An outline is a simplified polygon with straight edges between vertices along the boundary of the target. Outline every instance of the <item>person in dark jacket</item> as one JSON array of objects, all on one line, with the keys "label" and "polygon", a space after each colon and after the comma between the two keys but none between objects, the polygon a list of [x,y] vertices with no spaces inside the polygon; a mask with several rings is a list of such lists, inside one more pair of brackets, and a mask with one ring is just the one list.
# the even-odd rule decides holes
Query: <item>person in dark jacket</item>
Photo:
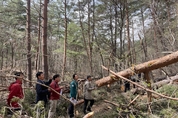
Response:
[{"label": "person in dark jacket", "polygon": [[[60,98],[60,95],[55,92],[52,90],[50,92],[50,107],[48,115],[48,118],[54,118],[55,113],[56,111],[57,103]],[[60,76],[61,75],[57,74],[53,76],[53,80],[51,84],[50,83],[50,87],[59,93],[61,92],[61,88],[59,87],[58,83],[60,80]]]},{"label": "person in dark jacket", "polygon": [[16,81],[10,84],[9,88],[8,86],[9,94],[7,100],[8,106],[13,107],[15,109],[20,109],[20,105],[18,104],[18,100],[13,101],[12,99],[15,97],[17,97],[17,99],[23,99],[24,96],[22,86],[22,80],[24,76],[22,72],[16,72],[15,74],[16,78],[15,76]]},{"label": "person in dark jacket", "polygon": [[38,103],[40,101],[44,101],[44,104],[45,108],[48,101],[49,93],[50,89],[49,89],[46,87],[42,85],[39,84],[37,84],[39,83],[43,84],[49,86],[52,81],[52,79],[48,80],[50,81],[45,82],[44,80],[44,76],[43,72],[39,72],[36,74],[37,80],[37,82],[39,82],[36,84],[36,92],[37,94],[36,99],[36,103]]},{"label": "person in dark jacket", "polygon": [[[125,92],[127,92],[127,90],[130,90],[130,82],[126,81],[125,82]],[[127,78],[130,80],[131,80],[131,77]]]},{"label": "person in dark jacket", "polygon": [[[78,75],[77,74],[73,74],[73,80],[70,84],[70,99],[72,103],[73,101],[73,103],[77,101],[77,94],[78,88],[78,84],[77,79],[78,81]],[[68,113],[70,117],[71,118],[75,117],[74,116],[74,106],[71,102],[70,105],[68,109]]]}]

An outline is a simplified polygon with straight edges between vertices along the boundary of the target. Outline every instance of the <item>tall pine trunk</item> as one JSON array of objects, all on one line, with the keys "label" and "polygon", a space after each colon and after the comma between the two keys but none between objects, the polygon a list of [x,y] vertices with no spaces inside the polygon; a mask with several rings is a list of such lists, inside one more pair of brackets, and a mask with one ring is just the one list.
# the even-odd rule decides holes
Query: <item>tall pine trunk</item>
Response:
[{"label": "tall pine trunk", "polygon": [[44,4],[43,15],[43,50],[42,52],[43,56],[43,60],[42,58],[43,62],[42,60],[43,63],[42,64],[45,77],[46,81],[48,78],[48,61],[47,46],[47,10],[48,0],[44,0]]},{"label": "tall pine trunk", "polygon": [[[114,30],[112,23],[113,19],[112,14],[112,7],[111,5],[109,10],[110,10],[109,20],[110,18],[109,23],[109,27],[111,39],[110,38],[111,42],[111,51],[110,58],[108,66],[112,65],[113,67],[115,62],[114,57],[114,52],[115,54],[114,50],[114,46],[115,48],[114,43],[114,39],[113,28]],[[111,63],[110,64],[110,62],[111,62]]]},{"label": "tall pine trunk", "polygon": [[[119,58],[121,59],[122,61],[122,59],[124,55],[123,51],[124,53],[124,44],[123,35],[124,37],[123,33],[125,18],[125,1],[120,1],[120,3],[118,3],[122,6],[119,8],[120,13],[120,17],[121,19],[119,24],[120,24],[118,29],[119,31],[119,35],[120,41],[119,50],[120,50],[119,53],[120,51]],[[122,64],[122,62],[120,62],[119,67],[119,69],[120,71],[123,65]]]},{"label": "tall pine trunk", "polygon": [[136,57],[135,44],[135,40],[134,36],[135,38],[134,31],[134,22],[132,20],[132,63],[135,64],[136,64]]},{"label": "tall pine trunk", "polygon": [[[27,0],[27,18],[26,29],[27,35],[26,34],[27,43],[27,69],[28,67],[27,72],[28,78],[31,82],[32,79],[32,75],[31,77],[32,74],[31,63],[31,44],[30,29],[30,21],[31,23],[30,16],[30,6],[31,0]],[[32,86],[32,84],[30,81],[29,86]]]},{"label": "tall pine trunk", "polygon": [[67,14],[66,16],[67,12],[66,14],[67,10],[67,7],[66,9],[67,5],[66,0],[65,1],[64,5],[65,7],[65,33],[64,44],[64,48],[63,61],[62,75],[63,82],[64,80],[66,68],[66,52],[67,38],[67,30],[68,32],[67,25]]},{"label": "tall pine trunk", "polygon": [[39,16],[38,21],[38,43],[37,50],[36,59],[36,63],[35,67],[36,71],[39,71],[40,65],[40,61],[41,63],[40,59],[41,55],[40,56],[41,48],[41,0],[40,1],[40,6],[39,10],[39,14],[38,18]]},{"label": "tall pine trunk", "polygon": [[[1,53],[1,71],[3,68],[3,64],[4,66],[3,62],[4,64],[4,50],[2,48]],[[2,42],[2,44],[3,44],[3,43]]]},{"label": "tall pine trunk", "polygon": [[126,0],[126,27],[127,35],[128,49],[128,67],[132,64],[131,55],[131,46],[130,33],[130,27],[129,26],[130,22],[129,17],[129,10],[128,1]]},{"label": "tall pine trunk", "polygon": [[15,67],[14,66],[14,49],[13,44],[14,43],[10,42],[11,48],[11,57],[12,61],[11,64],[11,68]]},{"label": "tall pine trunk", "polygon": [[[82,21],[82,13],[81,8],[82,10],[82,6],[79,1],[79,20],[82,33],[82,37],[83,39],[84,45],[87,55],[89,62],[89,66],[91,65],[90,60],[90,52],[88,47],[89,45],[88,46],[89,41],[88,43],[85,37],[85,33],[84,28]],[[90,71],[91,71],[91,67],[90,66]],[[88,2],[88,4],[89,4],[89,3]],[[90,73],[91,73],[92,72],[90,72]]]},{"label": "tall pine trunk", "polygon": [[93,68],[92,63],[92,50],[93,50],[92,46],[91,33],[91,27],[90,29],[91,25],[90,26],[91,23],[90,22],[91,18],[90,20],[91,9],[90,11],[91,7],[90,4],[91,0],[88,0],[88,48],[89,46],[88,50],[89,54],[88,60],[89,59],[90,72],[91,76],[93,73],[93,69],[92,66]]},{"label": "tall pine trunk", "polygon": [[143,36],[144,36],[142,40],[143,40],[143,49],[145,57],[144,60],[145,61],[149,60],[146,58],[148,58],[147,51],[147,44],[145,34],[145,24],[144,17],[143,8],[141,6],[141,14],[142,24],[143,32]]},{"label": "tall pine trunk", "polygon": [[114,20],[115,24],[115,30],[114,39],[113,44],[114,42],[113,46],[113,50],[114,64],[114,68],[116,69],[114,69],[117,73],[118,69],[118,65],[119,64],[115,63],[115,59],[117,56],[117,40],[118,32],[117,34],[118,30],[118,15],[117,6],[118,4],[116,0],[116,5],[114,6],[115,8],[115,17],[114,15],[115,21]]}]

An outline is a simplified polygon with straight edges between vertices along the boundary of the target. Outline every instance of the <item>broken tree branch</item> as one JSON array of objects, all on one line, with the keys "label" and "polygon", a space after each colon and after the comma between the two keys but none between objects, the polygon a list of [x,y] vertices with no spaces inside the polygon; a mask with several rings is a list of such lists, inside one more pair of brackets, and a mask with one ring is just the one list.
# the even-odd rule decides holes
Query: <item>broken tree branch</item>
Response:
[{"label": "broken tree branch", "polygon": [[106,100],[103,100],[107,103],[109,103],[118,107],[120,107],[120,105],[116,103]]},{"label": "broken tree branch", "polygon": [[0,92],[5,91],[7,91],[7,88],[3,88],[5,89],[0,89]]},{"label": "broken tree branch", "polygon": [[137,95],[128,105],[129,106],[141,95]]}]

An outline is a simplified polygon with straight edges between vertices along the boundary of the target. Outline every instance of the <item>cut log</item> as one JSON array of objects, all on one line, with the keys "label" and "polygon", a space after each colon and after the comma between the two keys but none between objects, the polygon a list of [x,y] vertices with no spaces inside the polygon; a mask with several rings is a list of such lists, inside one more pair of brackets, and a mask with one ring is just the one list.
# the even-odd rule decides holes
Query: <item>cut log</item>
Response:
[{"label": "cut log", "polygon": [[[140,73],[144,72],[149,71],[160,68],[161,67],[167,66],[174,63],[178,62],[178,51],[176,52],[175,52],[166,56],[156,59],[143,63],[136,65],[120,72],[116,73],[116,74],[127,78],[127,77],[131,76],[136,73]],[[110,76],[106,76],[108,77],[105,77],[101,79],[96,81],[95,84],[99,87],[101,86],[110,84],[115,82],[119,80],[116,76],[116,78],[111,78]]]},{"label": "cut log", "polygon": [[92,117],[94,114],[94,112],[90,112],[83,117],[84,118],[92,118]]},{"label": "cut log", "polygon": [[76,102],[78,103],[75,105],[79,105],[83,103],[84,103],[84,99],[82,99]]}]

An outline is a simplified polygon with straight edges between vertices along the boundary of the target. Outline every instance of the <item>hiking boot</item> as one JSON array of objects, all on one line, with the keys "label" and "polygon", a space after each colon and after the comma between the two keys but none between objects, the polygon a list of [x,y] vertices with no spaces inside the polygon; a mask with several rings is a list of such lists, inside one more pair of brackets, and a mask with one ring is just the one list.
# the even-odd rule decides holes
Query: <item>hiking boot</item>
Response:
[{"label": "hiking boot", "polygon": [[88,106],[87,111],[91,112],[92,111],[90,107],[89,108]]},{"label": "hiking boot", "polygon": [[68,116],[71,118],[74,118],[74,115],[72,114]]},{"label": "hiking boot", "polygon": [[87,112],[85,111],[82,113],[87,114]]}]

